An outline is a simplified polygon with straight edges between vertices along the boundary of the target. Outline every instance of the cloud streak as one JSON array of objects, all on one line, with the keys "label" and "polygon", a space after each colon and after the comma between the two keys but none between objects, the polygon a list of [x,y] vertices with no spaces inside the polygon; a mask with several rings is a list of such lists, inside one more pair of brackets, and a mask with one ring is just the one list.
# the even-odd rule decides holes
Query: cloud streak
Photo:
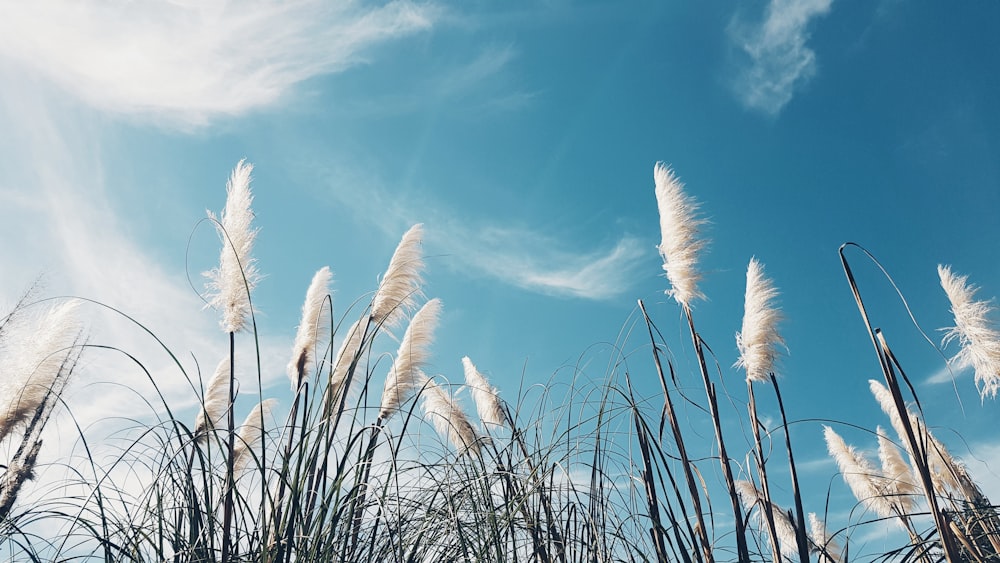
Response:
[{"label": "cloud streak", "polygon": [[[16,152],[0,155],[0,239],[19,243],[0,245],[0,303],[11,304],[33,277],[47,271],[45,295],[82,296],[113,307],[134,318],[141,326],[108,308],[88,303],[81,306],[81,317],[86,319],[89,344],[111,347],[87,350],[64,399],[77,422],[86,429],[104,419],[109,427],[120,427],[126,419],[146,419],[154,415],[145,401],[161,392],[171,407],[182,419],[195,404],[199,362],[203,370],[209,369],[229,351],[214,312],[203,310],[203,301],[191,291],[182,273],[168,271],[130,235],[130,227],[115,214],[106,190],[98,140],[87,126],[52,110],[35,91],[12,86],[0,104],[0,122],[17,142]],[[290,340],[261,336],[263,387],[281,380]],[[248,408],[258,390],[252,338],[243,338],[237,356],[244,359],[236,368],[244,391],[237,409]],[[58,457],[74,444],[71,437],[63,437],[61,453],[43,448],[43,457]],[[162,346],[144,330],[144,326],[162,340]],[[219,178],[220,191],[224,189],[224,178]],[[169,347],[180,367],[163,346]],[[152,408],[161,407],[154,398]]]},{"label": "cloud streak", "polygon": [[739,18],[734,18],[728,29],[730,40],[749,57],[749,65],[740,72],[733,85],[736,95],[747,108],[773,116],[777,115],[792,98],[797,89],[809,81],[816,73],[816,54],[807,44],[809,36],[807,29],[812,20],[829,12],[832,0],[770,0],[763,22],[749,23]]},{"label": "cloud streak", "polygon": [[472,231],[467,226],[445,223],[443,231],[432,235],[431,240],[482,274],[523,289],[550,295],[599,300],[614,298],[629,290],[638,261],[650,254],[639,239],[626,234],[609,247],[581,251],[568,249],[560,241],[533,231],[493,227]]},{"label": "cloud streak", "polygon": [[357,216],[379,217],[373,224],[393,239],[415,222],[426,223],[425,240],[431,254],[443,254],[454,258],[448,262],[463,274],[492,278],[522,289],[552,296],[601,300],[611,299],[626,293],[633,285],[641,260],[654,256],[653,244],[624,233],[614,241],[595,248],[579,249],[560,238],[525,227],[514,227],[493,222],[471,219],[468,212],[457,212],[442,201],[431,200],[423,193],[418,200],[389,193],[376,175],[366,174],[352,167],[325,169],[317,174],[327,177],[328,195],[352,209]]},{"label": "cloud streak", "polygon": [[433,6],[398,0],[371,7],[352,1],[332,3],[316,0],[267,1],[255,3],[252,10],[223,0],[204,2],[141,2],[127,3],[43,1],[11,4],[0,19],[0,55],[40,74],[81,100],[105,112],[138,116],[182,128],[202,127],[218,116],[236,116],[276,103],[298,84],[314,76],[338,72],[365,61],[365,52],[375,46],[431,28],[440,12]]}]

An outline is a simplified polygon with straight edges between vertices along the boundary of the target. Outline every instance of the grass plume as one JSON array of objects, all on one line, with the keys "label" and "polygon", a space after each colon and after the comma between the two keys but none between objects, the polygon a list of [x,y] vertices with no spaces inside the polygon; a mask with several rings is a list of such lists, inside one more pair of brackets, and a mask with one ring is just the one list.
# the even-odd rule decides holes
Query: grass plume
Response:
[{"label": "grass plume", "polygon": [[968,282],[968,277],[954,274],[949,266],[939,265],[938,272],[942,286],[951,304],[951,310],[954,316],[955,326],[946,329],[943,345],[957,340],[961,350],[950,360],[958,367],[973,366],[975,374],[975,381],[983,400],[988,395],[994,399],[1000,389],[1000,332],[990,318],[995,309],[990,301],[975,300],[975,295],[980,289]]},{"label": "grass plume", "polygon": [[253,199],[250,188],[253,165],[242,159],[234,169],[227,183],[227,197],[225,207],[218,219],[209,211],[209,218],[214,221],[223,244],[218,267],[205,274],[209,279],[209,305],[222,312],[221,325],[225,333],[240,332],[246,328],[247,319],[251,311],[250,295],[260,276],[251,251],[258,231],[252,226],[254,216],[251,206]]},{"label": "grass plume", "polygon": [[333,275],[328,267],[323,267],[315,273],[308,288],[302,308],[301,319],[292,349],[291,359],[286,369],[293,391],[297,390],[313,365],[313,359],[319,334],[323,328],[323,306],[330,298],[330,291],[329,286]]},{"label": "grass plume", "polygon": [[699,216],[699,204],[684,192],[684,186],[671,168],[659,161],[654,168],[655,193],[660,219],[661,241],[658,247],[663,263],[663,267],[671,287],[666,293],[683,306],[689,306],[693,300],[705,297],[698,288],[701,276],[698,266],[699,253],[704,249],[705,243],[700,234],[700,230],[707,221]]}]

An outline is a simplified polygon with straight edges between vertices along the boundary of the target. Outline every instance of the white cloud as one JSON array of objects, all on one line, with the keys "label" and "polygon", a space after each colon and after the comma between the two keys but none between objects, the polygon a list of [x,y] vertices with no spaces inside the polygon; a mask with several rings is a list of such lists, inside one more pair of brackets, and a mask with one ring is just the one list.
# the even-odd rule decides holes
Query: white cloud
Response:
[{"label": "white cloud", "polygon": [[729,28],[730,39],[750,57],[749,67],[744,69],[733,85],[737,95],[746,107],[771,115],[777,115],[792,98],[796,90],[811,79],[816,71],[816,57],[814,51],[806,45],[809,35],[807,28],[811,20],[829,12],[832,0],[771,0],[767,8],[764,21],[753,24],[734,18]]},{"label": "white cloud", "polygon": [[[162,408],[152,382],[183,421],[198,397],[165,346],[197,386],[196,360],[208,372],[229,349],[214,312],[203,310],[203,301],[191,290],[183,272],[168,271],[136,241],[114,211],[105,192],[104,172],[93,133],[64,114],[55,114],[31,88],[10,87],[0,103],[0,121],[8,134],[17,139],[16,152],[0,154],[0,240],[7,241],[0,249],[0,303],[10,305],[37,274],[44,274],[45,295],[69,295],[89,298],[120,310],[164,341],[162,346],[145,330],[119,313],[88,303],[79,310],[88,328],[89,344],[111,346],[116,350],[87,350],[64,398],[74,418],[84,428],[111,417],[120,425],[127,419],[150,419],[156,409]],[[263,386],[282,380],[290,341],[261,336]],[[251,338],[244,336],[237,356],[244,359],[237,368],[246,397],[236,409],[249,408],[257,391],[256,361]],[[73,445],[72,425],[62,426],[69,434],[48,441],[42,455],[48,458]]]},{"label": "white cloud", "polygon": [[608,299],[624,293],[631,285],[635,266],[638,260],[649,255],[648,249],[636,238],[627,235],[622,237],[610,248],[579,251],[569,250],[559,241],[532,231],[493,227],[471,230],[466,225],[453,224],[444,226],[444,230],[428,227],[428,233],[434,243],[482,273],[521,288],[546,294],[593,299]]},{"label": "white cloud", "polygon": [[76,2],[45,0],[6,5],[0,24],[0,57],[11,59],[49,79],[87,103],[107,112],[142,116],[181,127],[200,127],[216,116],[237,115],[275,103],[300,82],[318,75],[340,71],[364,61],[364,53],[372,46],[430,28],[438,14],[433,6],[398,0],[371,7],[355,1],[327,2],[322,0],[258,1],[250,5],[225,1]]},{"label": "white cloud", "polygon": [[924,383],[932,385],[937,385],[947,383],[954,383],[957,378],[966,373],[971,373],[971,365],[958,365],[947,363],[925,379]]},{"label": "white cloud", "polygon": [[354,210],[356,216],[379,217],[375,223],[387,236],[397,237],[414,223],[426,223],[425,234],[426,244],[432,254],[444,254],[450,257],[449,264],[467,274],[490,277],[523,289],[549,295],[601,300],[616,297],[628,291],[638,276],[633,275],[641,259],[651,256],[652,243],[647,244],[633,236],[622,235],[612,243],[596,248],[581,249],[570,245],[564,240],[526,227],[501,226],[495,222],[471,219],[468,213],[458,213],[442,201],[430,200],[425,193],[417,199],[390,195],[377,178],[349,168],[328,168],[324,171],[328,178],[329,194]]}]

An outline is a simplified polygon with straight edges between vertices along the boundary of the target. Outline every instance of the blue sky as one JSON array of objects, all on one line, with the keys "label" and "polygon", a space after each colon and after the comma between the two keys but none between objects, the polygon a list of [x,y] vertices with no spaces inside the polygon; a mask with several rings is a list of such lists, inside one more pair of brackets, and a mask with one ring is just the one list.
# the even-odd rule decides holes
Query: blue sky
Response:
[{"label": "blue sky", "polygon": [[[853,240],[874,251],[897,281],[921,326],[936,344],[951,319],[934,267],[947,263],[983,287],[983,297],[1000,295],[1000,85],[996,3],[856,2],[817,0],[730,3],[586,2],[341,3],[333,8],[311,0],[277,3],[261,1],[244,8],[224,2],[40,2],[6,7],[0,31],[0,301],[10,303],[41,273],[51,295],[83,295],[119,307],[140,319],[184,356],[212,366],[225,338],[195,292],[218,251],[214,233],[200,218],[224,205],[226,175],[241,157],[253,162],[259,242],[255,253],[266,276],[257,291],[267,381],[280,397],[286,386],[282,369],[311,273],[328,264],[334,272],[338,314],[375,285],[400,235],[414,222],[426,224],[427,293],[446,305],[432,371],[458,381],[466,354],[512,399],[521,385],[568,380],[579,362],[590,378],[601,378],[619,332],[635,323],[635,300],[642,299],[686,366],[679,311],[664,292],[652,174],[655,161],[671,163],[711,221],[703,293],[694,315],[737,402],[744,392],[741,374],[734,370],[746,264],[756,254],[782,292],[788,354],[780,379],[792,419],[833,419],[869,427],[884,422],[866,389],[878,368],[836,256],[839,244]],[[999,497],[1000,443],[988,428],[998,421],[996,400],[981,402],[968,372],[934,384],[945,362],[912,326],[885,281],[855,253],[855,265],[873,313],[904,363],[941,438],[969,461],[993,458],[993,473],[978,470],[989,491]],[[804,461],[817,461],[811,496],[821,502],[828,486],[847,494],[824,455],[819,422],[801,422],[794,431]],[[170,371],[144,335],[94,310],[93,340],[147,352],[148,363]],[[627,340],[630,372],[651,394],[658,388],[642,339]],[[108,412],[106,392],[81,383],[77,391],[82,418]],[[115,380],[114,358],[93,358],[89,381]],[[844,428],[847,440],[872,449],[875,438]],[[191,394],[174,380],[169,392],[181,402]]]}]

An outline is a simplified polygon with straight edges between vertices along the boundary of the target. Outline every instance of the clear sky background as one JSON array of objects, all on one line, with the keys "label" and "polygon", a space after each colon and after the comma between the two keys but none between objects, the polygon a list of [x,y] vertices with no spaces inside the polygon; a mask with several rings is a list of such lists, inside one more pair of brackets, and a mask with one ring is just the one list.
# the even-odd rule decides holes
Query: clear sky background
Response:
[{"label": "clear sky background", "polygon": [[[664,295],[652,174],[656,160],[672,164],[711,222],[696,322],[717,357],[737,415],[744,416],[742,373],[729,367],[735,360],[747,261],[757,255],[781,291],[788,351],[779,376],[808,480],[807,502],[849,493],[826,458],[819,419],[871,427],[887,423],[866,390],[879,369],[838,260],[838,245],[854,240],[874,252],[900,285],[917,320],[935,345],[952,320],[934,268],[944,262],[983,287],[982,297],[1000,295],[1000,51],[998,2],[776,0],[738,3],[586,2],[269,2],[220,2],[23,2],[0,8],[0,303],[10,304],[40,274],[48,295],[80,295],[120,308],[150,327],[185,361],[214,367],[226,344],[213,311],[202,310],[200,272],[212,267],[219,245],[204,213],[224,206],[226,177],[241,157],[254,163],[259,265],[265,276],[257,292],[266,393],[287,399],[284,366],[308,280],[324,264],[334,270],[337,316],[375,286],[399,238],[413,222],[426,224],[427,296],[442,298],[445,307],[431,372],[459,381],[462,355],[469,355],[511,401],[523,385],[605,375],[613,343],[636,322],[636,299],[643,299],[683,366],[690,369],[679,308]],[[932,427],[971,467],[995,501],[1000,500],[1000,447],[997,400],[980,401],[969,372],[942,377],[945,358],[923,339],[883,278],[857,252],[850,254],[873,313],[915,383]],[[94,382],[123,381],[142,390],[141,375],[109,354],[94,354],[69,400],[84,421],[140,409],[135,396]],[[140,353],[173,399],[191,404],[193,396],[145,334],[92,307],[92,341]],[[623,346],[634,382],[651,395],[659,388],[643,337],[634,334]],[[847,440],[873,452],[874,436],[838,425]]]}]

